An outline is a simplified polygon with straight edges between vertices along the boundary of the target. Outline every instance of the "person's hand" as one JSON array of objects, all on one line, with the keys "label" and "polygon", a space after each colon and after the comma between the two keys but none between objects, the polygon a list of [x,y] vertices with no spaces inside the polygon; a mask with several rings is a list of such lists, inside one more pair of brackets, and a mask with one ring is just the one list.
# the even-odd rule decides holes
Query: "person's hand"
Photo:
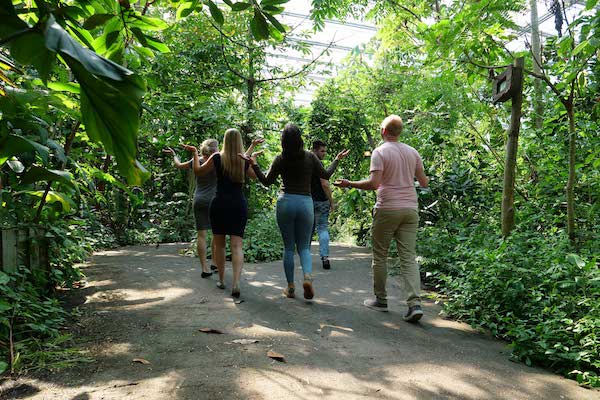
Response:
[{"label": "person's hand", "polygon": [[166,147],[166,148],[162,150],[163,153],[168,154],[175,155],[175,151],[170,147]]},{"label": "person's hand", "polygon": [[[256,160],[250,156],[247,155],[243,153],[238,153],[238,156],[247,161],[253,166],[257,165]],[[253,155],[255,154],[254,152]]]},{"label": "person's hand", "polygon": [[346,149],[337,154],[336,158],[335,159],[339,161],[340,160],[347,156],[349,154],[350,150]]},{"label": "person's hand", "polygon": [[265,142],[265,139],[263,138],[255,138],[254,140],[253,138],[252,145],[256,146]]},{"label": "person's hand", "polygon": [[334,202],[330,202],[330,212],[336,211],[334,210],[337,208],[337,204]]},{"label": "person's hand", "polygon": [[187,145],[183,145],[183,147],[184,149],[193,153],[197,153],[197,148],[195,146]]},{"label": "person's hand", "polygon": [[339,179],[333,182],[334,186],[342,188],[346,188],[350,187],[350,181],[346,179]]},{"label": "person's hand", "polygon": [[253,166],[255,164],[256,164],[257,157],[265,152],[263,151],[265,150],[261,150],[259,151],[253,152],[250,157],[254,162]]}]

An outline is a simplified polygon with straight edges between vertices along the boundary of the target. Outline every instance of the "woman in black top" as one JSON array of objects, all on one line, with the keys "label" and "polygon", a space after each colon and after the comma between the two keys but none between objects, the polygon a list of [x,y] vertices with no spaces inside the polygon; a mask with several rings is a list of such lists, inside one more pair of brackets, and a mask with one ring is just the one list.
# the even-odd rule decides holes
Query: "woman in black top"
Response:
[{"label": "woman in black top", "polygon": [[[230,242],[233,270],[232,297],[240,298],[240,289],[239,284],[243,263],[243,239],[247,218],[247,204],[243,191],[243,184],[247,172],[250,177],[255,177],[253,171],[249,169],[249,162],[242,160],[237,156],[243,151],[241,133],[235,129],[228,129],[224,136],[222,151],[212,155],[201,166],[196,148],[192,146],[185,146],[186,149],[193,152],[193,162],[194,174],[201,176],[215,170],[217,178],[216,196],[211,203],[209,211],[214,244],[216,248],[214,257],[217,265],[219,277],[217,287],[224,289],[225,246],[226,236],[230,235]],[[246,153],[250,153],[253,147],[262,141],[256,139]]]},{"label": "woman in black top", "polygon": [[305,299],[313,299],[314,291],[312,284],[312,260],[310,252],[310,243],[314,218],[313,202],[311,196],[311,178],[313,174],[327,180],[332,175],[340,160],[348,154],[348,150],[340,152],[328,169],[324,169],[317,157],[312,153],[304,150],[300,130],[296,125],[288,124],[284,129],[281,142],[283,152],[275,158],[266,177],[262,172],[255,161],[246,156],[246,160],[251,163],[257,178],[266,186],[273,184],[281,174],[283,182],[283,194],[278,197],[276,212],[278,224],[284,244],[284,252],[283,259],[285,273],[288,285],[284,292],[287,297],[291,298],[295,297],[294,272],[294,249],[299,254],[304,276],[303,288]]}]

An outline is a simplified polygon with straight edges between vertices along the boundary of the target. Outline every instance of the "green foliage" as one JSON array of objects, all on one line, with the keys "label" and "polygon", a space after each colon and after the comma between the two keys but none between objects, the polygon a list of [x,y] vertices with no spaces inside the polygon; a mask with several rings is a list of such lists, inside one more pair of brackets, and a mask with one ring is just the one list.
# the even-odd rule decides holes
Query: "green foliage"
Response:
[{"label": "green foliage", "polygon": [[248,222],[245,233],[244,246],[244,259],[246,263],[269,262],[281,259],[283,250],[283,244],[280,232],[278,228],[274,212],[256,214]]},{"label": "green foliage", "polygon": [[594,251],[600,244],[598,238],[590,242],[576,254],[572,253],[565,232],[542,235],[536,232],[517,232],[504,241],[488,225],[468,226],[447,224],[423,229],[418,242],[422,268],[445,296],[444,311],[451,316],[469,323],[473,326],[487,328],[495,335],[511,342],[514,357],[528,365],[542,365],[566,374],[573,374],[580,383],[592,386],[600,386],[600,341],[598,337],[600,322],[600,271],[597,266],[598,260]]},{"label": "green foliage", "polygon": [[[2,295],[0,302],[0,340],[6,344],[0,347],[0,359],[8,360],[5,370],[17,370],[24,366],[30,366],[23,360],[22,355],[30,355],[34,352],[43,349],[45,340],[59,337],[61,329],[64,325],[68,316],[56,299],[51,298],[41,289],[35,285],[30,272],[26,269],[22,268],[11,274],[0,272],[0,291]],[[10,355],[11,350],[9,343],[14,343],[12,350],[12,359]]]}]

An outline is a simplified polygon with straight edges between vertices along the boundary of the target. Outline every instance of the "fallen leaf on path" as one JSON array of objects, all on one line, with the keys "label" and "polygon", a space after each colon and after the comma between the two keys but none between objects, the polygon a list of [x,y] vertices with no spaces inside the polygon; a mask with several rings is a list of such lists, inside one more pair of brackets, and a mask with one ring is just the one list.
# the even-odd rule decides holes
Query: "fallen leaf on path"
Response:
[{"label": "fallen leaf on path", "polygon": [[146,365],[150,365],[151,363],[151,362],[145,359],[139,358],[135,358],[131,361],[135,363],[140,363]]},{"label": "fallen leaf on path", "polygon": [[237,340],[233,340],[232,343],[241,344],[243,345],[257,343],[259,342],[259,340],[253,339],[235,339]]},{"label": "fallen leaf on path", "polygon": [[285,362],[285,359],[283,355],[274,351],[270,350],[269,350],[267,354],[268,357],[277,361],[281,362]]},{"label": "fallen leaf on path", "polygon": [[204,333],[211,334],[223,334],[223,332],[217,329],[209,328],[200,328],[199,331]]}]

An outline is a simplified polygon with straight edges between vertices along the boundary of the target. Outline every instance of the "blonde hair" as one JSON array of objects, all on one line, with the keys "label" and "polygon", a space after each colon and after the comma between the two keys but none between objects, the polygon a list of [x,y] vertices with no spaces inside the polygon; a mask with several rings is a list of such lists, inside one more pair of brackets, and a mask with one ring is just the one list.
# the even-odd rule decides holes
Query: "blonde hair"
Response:
[{"label": "blonde hair", "polygon": [[224,172],[233,182],[240,183],[244,181],[244,160],[237,155],[244,152],[241,134],[237,129],[228,129],[225,133],[223,143],[223,148],[221,153],[222,165]]},{"label": "blonde hair", "polygon": [[400,116],[396,115],[390,115],[383,120],[381,124],[381,128],[385,129],[390,135],[395,137],[399,136],[403,129],[403,122]]},{"label": "blonde hair", "polygon": [[202,142],[200,151],[203,157],[207,158],[214,153],[218,151],[218,141],[214,139],[210,138]]}]

